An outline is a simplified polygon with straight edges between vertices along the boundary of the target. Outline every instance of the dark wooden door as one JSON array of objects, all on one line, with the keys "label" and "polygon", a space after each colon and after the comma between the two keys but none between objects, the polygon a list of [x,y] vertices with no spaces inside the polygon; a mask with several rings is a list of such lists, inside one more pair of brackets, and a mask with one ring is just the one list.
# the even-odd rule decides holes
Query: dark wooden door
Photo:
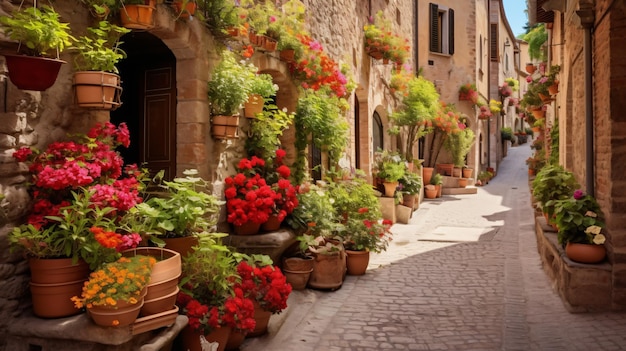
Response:
[{"label": "dark wooden door", "polygon": [[146,32],[132,32],[122,37],[123,47],[127,54],[127,58],[121,61],[118,66],[122,82],[122,106],[111,114],[111,121],[116,124],[126,122],[129,128],[131,139],[131,145],[129,149],[119,150],[127,164],[134,163],[149,169],[150,173],[154,174],[161,170],[165,170],[165,179],[171,180],[176,174],[176,63],[175,57],[160,39]]}]

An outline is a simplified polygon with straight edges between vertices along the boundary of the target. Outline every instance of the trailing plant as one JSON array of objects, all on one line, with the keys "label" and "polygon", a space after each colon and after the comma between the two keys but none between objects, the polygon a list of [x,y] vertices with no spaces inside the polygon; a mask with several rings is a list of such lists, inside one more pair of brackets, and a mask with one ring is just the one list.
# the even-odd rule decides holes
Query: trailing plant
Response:
[{"label": "trailing plant", "polygon": [[295,113],[288,113],[286,109],[280,109],[275,105],[266,105],[262,114],[258,114],[255,119],[251,120],[250,134],[246,141],[246,148],[248,155],[255,155],[264,159],[268,159],[274,156],[276,151],[280,148],[281,144],[280,138],[285,130],[292,124],[295,117]]},{"label": "trailing plant", "polygon": [[120,44],[119,39],[124,34],[131,31],[125,28],[114,25],[106,21],[98,21],[98,27],[92,27],[88,28],[88,35],[82,36],[78,38],[73,48],[78,54],[75,60],[75,65],[78,71],[103,71],[119,73],[116,64],[122,59],[126,57],[126,53],[119,47]]},{"label": "trailing plant", "polygon": [[12,13],[12,16],[0,16],[0,24],[4,33],[11,39],[20,42],[20,49],[30,56],[50,56],[50,50],[57,50],[56,55],[71,45],[75,39],[71,34],[69,23],[64,23],[60,22],[60,15],[47,5],[43,5],[38,7],[25,7]]},{"label": "trailing plant", "polygon": [[547,54],[544,45],[548,38],[548,34],[545,28],[545,23],[538,23],[537,25],[524,35],[522,39],[529,44],[528,52],[531,59],[541,61],[545,61]]}]

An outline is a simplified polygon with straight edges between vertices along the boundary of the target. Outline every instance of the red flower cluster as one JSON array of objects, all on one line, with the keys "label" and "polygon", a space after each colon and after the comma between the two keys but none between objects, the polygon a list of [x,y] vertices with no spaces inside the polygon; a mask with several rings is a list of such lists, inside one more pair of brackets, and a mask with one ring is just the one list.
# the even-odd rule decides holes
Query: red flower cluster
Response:
[{"label": "red flower cluster", "polygon": [[[226,204],[228,214],[227,221],[236,225],[242,225],[249,221],[260,224],[265,223],[272,214],[277,215],[280,222],[298,206],[297,193],[297,187],[293,186],[289,180],[291,170],[281,162],[286,154],[284,150],[278,149],[271,165],[266,164],[264,160],[252,155],[251,159],[243,158],[238,165],[239,173],[225,179],[226,186],[225,190]],[[275,180],[269,185],[267,179]]]},{"label": "red flower cluster", "polygon": [[95,190],[93,201],[95,206],[112,207],[119,211],[126,211],[143,200],[139,197],[139,183],[136,178],[137,174],[136,166],[127,167],[128,179],[119,179],[122,175],[123,158],[114,150],[119,146],[128,147],[130,142],[128,129],[123,122],[118,128],[109,122],[92,128],[87,135],[77,136],[75,141],[57,142],[51,143],[44,152],[38,153],[29,148],[21,148],[12,155],[18,162],[29,162],[29,170],[31,174],[32,194],[35,203],[27,222],[39,228],[50,223],[46,216],[58,216],[61,208],[70,205],[71,196],[70,191],[85,187]]},{"label": "red flower cluster", "polygon": [[192,329],[208,334],[214,329],[225,326],[229,326],[239,331],[245,332],[254,330],[256,323],[254,316],[254,305],[251,299],[244,297],[244,292],[240,289],[235,289],[235,296],[228,297],[221,306],[211,306],[204,304],[187,294],[180,292],[177,297],[177,303],[183,313],[188,316],[189,320],[188,324]]},{"label": "red flower cluster", "polygon": [[242,280],[235,285],[235,289],[241,289],[245,296],[257,301],[262,308],[273,313],[279,313],[287,307],[287,300],[292,289],[291,285],[287,283],[286,278],[279,268],[269,265],[262,267],[252,267],[246,261],[242,261],[237,267],[237,271]]}]

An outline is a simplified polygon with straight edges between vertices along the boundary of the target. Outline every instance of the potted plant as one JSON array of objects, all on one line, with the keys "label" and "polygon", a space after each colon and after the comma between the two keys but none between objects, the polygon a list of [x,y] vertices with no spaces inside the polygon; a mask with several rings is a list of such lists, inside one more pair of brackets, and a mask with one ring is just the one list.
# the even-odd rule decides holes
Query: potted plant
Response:
[{"label": "potted plant", "polygon": [[[251,76],[246,80],[246,84],[248,84],[248,96],[244,106],[244,116],[248,118],[255,118],[260,113],[262,113],[265,101],[275,95],[278,89],[278,85],[274,84],[272,76],[268,74],[256,74],[255,72],[251,72]],[[256,71],[256,67],[252,66],[254,70]]]},{"label": "potted plant", "polygon": [[154,186],[149,189],[155,189],[145,193],[143,203],[137,204],[130,212],[135,221],[135,228],[141,228],[141,232],[147,236],[154,242],[180,253],[182,256],[186,256],[193,246],[197,245],[199,235],[209,232],[217,223],[216,217],[223,202],[219,201],[214,195],[208,193],[208,183],[198,176],[198,171],[193,169],[183,171],[184,177],[177,177],[170,181],[163,181],[163,170],[153,177]]},{"label": "potted plant", "polygon": [[435,173],[431,178],[431,182],[430,184],[435,186],[437,193],[436,197],[441,197],[442,193],[442,189],[443,179],[442,175],[439,173]]},{"label": "potted plant", "polygon": [[459,100],[462,101],[470,101],[475,104],[478,102],[479,95],[475,84],[473,83],[468,83],[461,85],[459,88]]},{"label": "potted plant", "polygon": [[101,19],[105,19],[113,12],[118,12],[120,4],[117,0],[81,0],[88,8],[91,14],[96,18]]},{"label": "potted plant", "polygon": [[187,19],[195,14],[197,8],[197,4],[196,0],[176,0],[172,1],[171,5],[177,15],[177,18]]},{"label": "potted plant", "polygon": [[558,240],[561,245],[565,247],[566,254],[571,260],[583,263],[597,263],[603,261],[606,254],[606,250],[604,246],[605,238],[602,232],[605,225],[603,214],[599,205],[594,197],[583,193],[580,189],[575,191],[571,197],[564,199],[554,201],[554,206],[555,222],[558,229]]},{"label": "potted plant", "polygon": [[[234,289],[239,289],[243,290],[243,296],[252,300],[255,305],[255,313],[256,327],[247,335],[252,337],[263,335],[267,332],[267,328],[269,320],[272,314],[278,314],[287,307],[287,300],[292,290],[280,268],[273,266],[269,256],[261,255],[255,255],[256,260],[242,260],[237,266],[237,270],[240,280],[234,285]],[[262,256],[266,257],[262,261],[258,261],[258,256]]]},{"label": "potted plant", "polygon": [[183,278],[180,283],[181,291],[178,295],[178,305],[183,313],[189,318],[189,322],[182,332],[182,341],[184,349],[200,350],[200,335],[204,336],[208,342],[219,342],[218,350],[224,350],[232,328],[249,331],[254,329],[254,305],[252,300],[244,296],[242,290],[234,288],[235,282],[239,279],[236,268],[237,259],[234,253],[221,243],[221,235],[215,234],[202,236],[197,247],[189,254],[183,262]]},{"label": "potted plant", "polygon": [[419,195],[422,185],[422,180],[420,176],[415,173],[411,172],[405,172],[405,174],[399,181],[400,186],[403,197],[403,205],[409,207],[414,210],[418,208],[419,204]]},{"label": "potted plant", "polygon": [[249,79],[255,74],[250,66],[237,61],[234,55],[231,51],[225,50],[222,54],[222,59],[213,72],[211,79],[208,84],[208,97],[211,104],[212,124],[212,133],[214,137],[220,139],[236,137],[239,118],[238,112],[241,106],[248,98],[249,88],[246,82]]},{"label": "potted plant", "polygon": [[148,30],[154,27],[154,12],[156,9],[156,0],[122,0],[122,3],[120,11],[120,19],[123,27],[130,29]]},{"label": "potted plant", "polygon": [[84,285],[81,295],[72,297],[76,309],[86,308],[93,321],[98,325],[106,327],[119,327],[131,325],[137,318],[144,303],[145,289],[149,282],[152,268],[157,261],[152,257],[139,255],[132,257],[121,257],[117,261],[105,264],[99,269],[90,274],[90,278]]},{"label": "potted plant", "polygon": [[235,226],[235,234],[240,235],[249,235],[258,233],[260,226],[268,220],[275,206],[276,193],[261,175],[255,171],[265,166],[265,161],[253,155],[250,159],[245,158],[240,161],[237,167],[238,173],[225,179],[225,188],[224,192],[226,200],[227,216],[227,221]]},{"label": "potted plant", "polygon": [[448,138],[444,141],[444,146],[450,153],[452,157],[455,168],[456,167],[460,170],[464,167],[465,163],[465,159],[471,148],[474,142],[475,136],[473,131],[469,128],[462,128],[459,132],[450,134]]},{"label": "potted plant", "polygon": [[280,59],[288,63],[292,62],[302,56],[304,50],[303,45],[297,37],[292,32],[285,31],[280,37],[277,44],[277,48],[280,52]]},{"label": "potted plant", "polygon": [[[10,81],[20,89],[27,90],[44,91],[54,84],[61,66],[66,62],[58,59],[58,54],[71,45],[74,39],[70,33],[69,23],[61,23],[59,14],[46,4],[39,7],[27,7],[13,12],[12,16],[0,16],[0,26],[5,34],[12,40],[20,42],[19,48],[22,54],[14,55],[5,55]],[[47,58],[51,50],[56,50],[57,59]]]},{"label": "potted plant", "polygon": [[120,60],[126,57],[125,52],[119,48],[119,38],[130,30],[112,24],[106,21],[98,21],[98,27],[88,29],[88,35],[82,36],[78,38],[73,48],[77,53],[75,60],[76,69],[73,86],[75,91],[76,102],[79,107],[110,110],[119,106],[121,93],[120,79],[116,65]]},{"label": "potted plant", "polygon": [[538,203],[546,217],[547,222],[552,224],[553,220],[555,201],[569,198],[579,186],[572,172],[566,171],[561,165],[547,165],[538,172],[532,183],[532,194],[534,198]]},{"label": "potted plant", "polygon": [[376,168],[375,170],[377,178],[382,180],[385,187],[385,196],[389,197],[393,197],[400,179],[406,174],[406,164],[399,154],[390,152],[385,150],[376,154]]}]

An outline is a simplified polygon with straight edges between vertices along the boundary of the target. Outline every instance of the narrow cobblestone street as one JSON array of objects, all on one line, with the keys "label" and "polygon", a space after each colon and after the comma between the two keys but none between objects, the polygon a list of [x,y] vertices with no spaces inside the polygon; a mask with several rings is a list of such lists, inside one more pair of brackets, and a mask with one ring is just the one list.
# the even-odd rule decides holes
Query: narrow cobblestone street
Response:
[{"label": "narrow cobblestone street", "polygon": [[241,351],[262,351],[430,350],[626,350],[626,313],[571,314],[564,307],[542,269],[537,252],[525,159],[532,153],[528,144],[510,149],[495,178],[475,195],[444,196],[437,200],[426,200],[421,204],[408,225],[394,224],[394,239],[387,252],[372,256],[368,272],[360,277],[348,276],[341,289],[333,292],[309,290],[294,292],[289,300],[290,307],[280,315],[272,316],[269,335],[245,341]]}]

